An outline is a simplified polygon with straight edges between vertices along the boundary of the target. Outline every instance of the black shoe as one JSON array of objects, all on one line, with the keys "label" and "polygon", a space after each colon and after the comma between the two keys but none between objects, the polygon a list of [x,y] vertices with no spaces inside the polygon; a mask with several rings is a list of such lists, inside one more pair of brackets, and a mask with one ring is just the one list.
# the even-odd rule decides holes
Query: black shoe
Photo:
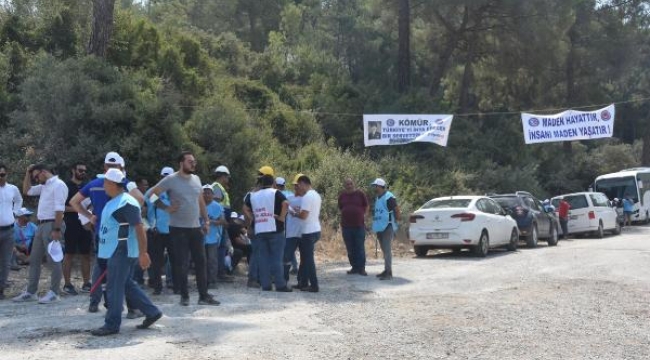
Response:
[{"label": "black shoe", "polygon": [[362,269],[358,271],[358,274],[362,276],[368,276],[367,272],[363,269]]},{"label": "black shoe", "polygon": [[347,271],[347,273],[348,275],[357,274],[360,272],[355,268],[353,268]]},{"label": "black shoe", "polygon": [[304,287],[300,289],[301,291],[313,293],[318,293],[320,288],[312,286],[307,286],[309,287]]},{"label": "black shoe", "polygon": [[181,297],[180,304],[182,306],[189,306],[189,296],[187,297]]},{"label": "black shoe", "polygon": [[376,275],[376,277],[380,278],[386,275],[387,271],[383,271],[382,273]]},{"label": "black shoe", "polygon": [[249,280],[247,284],[247,287],[250,288],[260,288],[260,283],[254,280]]},{"label": "black shoe", "polygon": [[99,311],[98,306],[97,304],[90,304],[88,310],[89,313],[97,313]]},{"label": "black shoe", "polygon": [[143,321],[141,325],[137,325],[136,328],[139,329],[146,329],[148,328],[162,317],[163,314],[161,313],[158,314],[152,317],[146,317]]},{"label": "black shoe", "polygon": [[68,285],[64,285],[63,289],[62,289],[65,294],[72,295],[78,295],[78,293],[73,285],[69,284]]},{"label": "black shoe", "polygon": [[161,288],[158,288],[154,289],[154,290],[152,294],[155,295],[160,295],[162,294],[162,290]]},{"label": "black shoe", "polygon": [[262,288],[262,291],[270,291],[274,290],[270,287],[268,288]]},{"label": "black shoe", "polygon": [[300,284],[295,284],[297,285],[292,285],[291,288],[294,289],[300,290],[304,288],[308,287],[308,285]]},{"label": "black shoe", "polygon": [[289,292],[293,292],[293,289],[289,287],[286,286],[282,288],[278,288],[277,287],[276,292],[283,292],[287,293]]},{"label": "black shoe", "polygon": [[87,283],[89,282],[83,284],[80,290],[83,293],[89,293],[92,288],[91,283]]},{"label": "black shoe", "polygon": [[383,276],[379,277],[379,280],[391,280],[393,279],[392,272],[386,272]]},{"label": "black shoe", "polygon": [[198,305],[206,305],[219,306],[221,303],[217,300],[215,299],[211,296],[207,296],[198,300]]},{"label": "black shoe", "polygon": [[113,330],[103,327],[90,331],[93,336],[104,336],[116,334],[120,331],[118,330]]}]

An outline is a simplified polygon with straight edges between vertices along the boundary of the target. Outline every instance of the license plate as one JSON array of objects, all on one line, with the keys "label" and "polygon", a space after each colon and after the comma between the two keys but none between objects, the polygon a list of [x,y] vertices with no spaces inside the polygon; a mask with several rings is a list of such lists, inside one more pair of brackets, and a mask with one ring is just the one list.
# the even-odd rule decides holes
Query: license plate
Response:
[{"label": "license plate", "polygon": [[448,233],[427,233],[426,237],[430,240],[439,239],[448,239],[449,235]]}]

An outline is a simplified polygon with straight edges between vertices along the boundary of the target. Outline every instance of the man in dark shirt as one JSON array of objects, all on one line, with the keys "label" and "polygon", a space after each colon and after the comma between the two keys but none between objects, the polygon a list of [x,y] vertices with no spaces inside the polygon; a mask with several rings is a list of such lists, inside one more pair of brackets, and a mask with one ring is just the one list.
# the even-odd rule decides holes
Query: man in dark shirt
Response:
[{"label": "man in dark shirt", "polygon": [[288,203],[285,196],[279,191],[273,188],[274,182],[274,177],[270,175],[262,175],[260,179],[261,189],[247,197],[244,209],[248,218],[253,220],[255,234],[259,247],[259,273],[260,283],[263,291],[272,291],[271,277],[275,283],[277,292],[292,292],[291,288],[287,287],[282,263],[285,245],[284,224],[288,208]]},{"label": "man in dark shirt", "polygon": [[92,245],[92,234],[82,226],[78,214],[70,204],[71,199],[85,184],[87,169],[86,165],[82,163],[76,163],[71,169],[71,179],[65,183],[68,188],[68,195],[64,215],[64,221],[66,225],[65,254],[63,265],[63,275],[65,283],[63,291],[70,295],[77,295],[77,291],[71,281],[71,271],[75,256],[79,255],[81,259],[81,269],[83,281],[81,291],[86,293],[90,291],[91,287],[90,278],[90,265]]},{"label": "man in dark shirt", "polygon": [[367,276],[365,269],[366,258],[365,249],[365,216],[368,212],[369,207],[367,198],[365,193],[356,188],[354,182],[350,177],[344,180],[344,189],[339,196],[338,201],[338,207],[341,213],[341,225],[343,238],[347,249],[349,262],[352,268],[346,273],[351,274],[359,274],[363,276]]}]

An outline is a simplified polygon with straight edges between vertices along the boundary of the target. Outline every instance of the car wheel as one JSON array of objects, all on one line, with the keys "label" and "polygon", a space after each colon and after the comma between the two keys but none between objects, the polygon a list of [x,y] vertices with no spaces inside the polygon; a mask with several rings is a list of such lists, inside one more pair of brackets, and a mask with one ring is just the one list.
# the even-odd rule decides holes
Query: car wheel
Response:
[{"label": "car wheel", "polygon": [[473,251],[476,256],[480,257],[484,257],[488,254],[489,250],[489,237],[487,231],[484,230],[481,234],[478,245],[474,247]]},{"label": "car wheel", "polygon": [[429,249],[425,246],[414,246],[414,251],[417,257],[419,258],[426,257]]},{"label": "car wheel", "polygon": [[557,227],[553,226],[552,225],[551,234],[551,235],[547,241],[549,247],[550,246],[556,246],[558,243],[558,239],[559,239],[558,235],[558,231]]},{"label": "car wheel", "polygon": [[621,233],[621,225],[617,220],[615,226],[613,233],[615,235],[620,235]]},{"label": "car wheel", "polygon": [[602,222],[599,222],[599,226],[597,232],[596,231],[596,236],[598,239],[602,239],[604,236],[604,230]]},{"label": "car wheel", "polygon": [[508,245],[507,246],[507,250],[510,251],[516,251],[518,247],[519,239],[519,235],[517,229],[513,229],[511,235],[510,241]]},{"label": "car wheel", "polygon": [[528,248],[533,248],[537,247],[538,239],[538,233],[537,226],[538,225],[534,224],[532,226],[530,235],[527,237],[526,242]]}]

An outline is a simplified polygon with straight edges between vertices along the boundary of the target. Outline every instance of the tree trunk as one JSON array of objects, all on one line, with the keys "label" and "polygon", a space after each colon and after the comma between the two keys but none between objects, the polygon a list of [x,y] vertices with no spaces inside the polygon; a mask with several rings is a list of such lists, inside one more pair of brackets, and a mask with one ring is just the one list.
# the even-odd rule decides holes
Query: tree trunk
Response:
[{"label": "tree trunk", "polygon": [[115,0],[93,0],[93,17],[91,37],[87,49],[87,53],[105,58],[112,34],[114,21],[114,10]]},{"label": "tree trunk", "polygon": [[398,71],[398,90],[401,94],[407,92],[410,86],[411,74],[410,34],[410,0],[399,0],[399,15],[398,20],[399,36]]},{"label": "tree trunk", "polygon": [[462,37],[465,33],[469,19],[469,8],[465,5],[462,21],[460,27],[457,29],[452,26],[439,11],[435,11],[434,13],[436,17],[445,27],[447,29],[448,37],[443,50],[439,53],[437,65],[433,73],[429,89],[429,93],[434,100],[439,92],[442,79],[446,71],[453,53],[457,48]]},{"label": "tree trunk", "polygon": [[459,112],[462,114],[468,113],[470,109],[470,89],[471,83],[473,76],[473,64],[475,53],[475,42],[477,41],[476,36],[472,36],[468,41],[468,46],[467,55],[464,68],[463,76],[461,82],[459,97]]},{"label": "tree trunk", "polygon": [[647,127],[643,127],[643,131],[642,142],[643,140],[642,149],[641,166],[650,166],[650,131]]}]

